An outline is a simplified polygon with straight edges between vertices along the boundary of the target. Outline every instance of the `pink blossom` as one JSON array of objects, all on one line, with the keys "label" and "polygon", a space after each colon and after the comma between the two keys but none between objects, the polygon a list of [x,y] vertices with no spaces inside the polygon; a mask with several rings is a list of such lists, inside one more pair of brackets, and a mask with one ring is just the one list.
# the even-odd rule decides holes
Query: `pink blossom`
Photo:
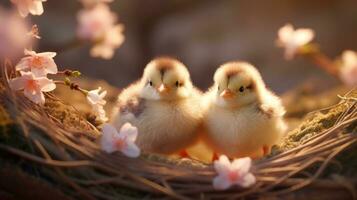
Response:
[{"label": "pink blossom", "polygon": [[344,51],[342,55],[342,65],[340,68],[340,78],[343,80],[345,84],[354,87],[352,86],[357,86],[357,53],[353,51],[349,50],[345,51]]},{"label": "pink blossom", "polygon": [[124,26],[122,25],[116,25],[106,32],[104,39],[100,42],[99,42],[92,48],[90,52],[93,57],[100,57],[104,59],[108,59],[112,58],[114,54],[114,50],[120,46],[124,41],[124,36],[122,33]]},{"label": "pink blossom", "polygon": [[300,48],[305,45],[309,43],[314,37],[315,33],[312,29],[302,28],[301,28],[294,30],[294,27],[290,24],[288,24],[279,29],[278,34],[278,38],[277,45],[281,47],[285,48],[285,58],[288,59],[292,59]]},{"label": "pink blossom", "polygon": [[18,77],[13,79],[9,81],[10,88],[14,90],[24,90],[24,95],[32,101],[37,104],[44,104],[45,102],[45,98],[43,92],[49,92],[55,89],[56,87],[55,83],[51,80],[45,77],[37,77],[32,74],[34,73],[28,72],[21,72],[21,77]]},{"label": "pink blossom", "polygon": [[214,162],[214,167],[218,174],[219,175],[215,177],[213,181],[213,185],[215,189],[220,190],[224,190],[229,188],[233,185],[238,185],[242,187],[248,187],[254,184],[255,184],[256,180],[254,175],[253,174],[249,172],[251,167],[251,162],[252,162],[251,158],[247,157],[238,159],[236,159],[231,163],[227,157],[228,156],[222,155],[219,158],[219,160]]},{"label": "pink blossom", "polygon": [[116,21],[117,17],[116,14],[111,12],[109,8],[106,4],[97,4],[96,6],[90,9],[86,9],[79,11],[77,17],[79,24],[77,31],[78,37],[82,39],[87,40],[97,41],[102,39],[106,32],[108,30],[113,26]]},{"label": "pink blossom", "polygon": [[103,121],[107,121],[109,119],[106,117],[106,113],[103,107],[106,103],[106,102],[104,99],[107,93],[107,91],[105,91],[99,92],[101,91],[101,87],[97,88],[99,89],[89,91],[87,95],[87,99],[90,104],[91,104],[93,112],[97,115],[99,119]]},{"label": "pink blossom", "polygon": [[44,2],[47,0],[11,0],[11,2],[15,4],[17,7],[19,12],[22,17],[26,17],[30,12],[33,15],[42,15],[43,11],[44,11],[43,8],[42,2]]},{"label": "pink blossom", "polygon": [[22,58],[18,64],[16,66],[16,70],[20,71],[29,70],[36,76],[40,77],[41,76],[45,76],[48,74],[56,74],[58,71],[57,66],[52,58],[56,56],[56,52],[49,52],[37,53],[34,51],[30,51],[25,49],[25,53],[26,57]]},{"label": "pink blossom", "polygon": [[111,12],[109,8],[106,4],[101,3],[89,9],[82,10],[78,13],[78,17],[79,24],[77,32],[79,38],[85,40],[89,40],[96,44],[93,46],[89,53],[94,57],[100,57],[106,59],[110,59],[114,54],[114,50],[120,46],[123,43],[124,39],[123,33],[124,27],[122,24],[115,24],[117,21],[117,16],[115,13]]},{"label": "pink blossom", "polygon": [[101,148],[105,151],[105,152],[110,153],[117,151],[121,152],[125,155],[129,157],[138,157],[140,154],[140,150],[135,143],[138,133],[137,128],[133,126],[129,123],[125,123],[121,128],[118,134],[117,130],[113,127],[114,126],[105,123],[102,130],[103,134],[100,141]]},{"label": "pink blossom", "polygon": [[30,27],[28,20],[25,20],[19,16],[14,12],[5,10],[0,7],[0,57],[6,57],[11,59],[22,55],[23,49],[32,45],[34,41],[28,34]]}]

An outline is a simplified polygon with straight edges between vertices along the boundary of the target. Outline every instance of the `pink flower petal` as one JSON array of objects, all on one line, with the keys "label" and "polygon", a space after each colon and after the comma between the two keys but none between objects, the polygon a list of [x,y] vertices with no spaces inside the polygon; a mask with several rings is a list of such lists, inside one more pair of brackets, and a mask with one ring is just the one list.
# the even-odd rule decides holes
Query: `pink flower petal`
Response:
[{"label": "pink flower petal", "polygon": [[[126,131],[118,133],[117,131],[112,125],[108,124],[104,124],[103,128],[102,129],[103,134],[100,141],[101,147],[102,149],[108,153],[112,153],[112,152],[120,150],[123,154],[129,157],[138,157],[140,154],[140,150],[136,145],[136,144],[129,139],[126,134],[128,129],[132,129],[132,127],[128,127],[128,125],[123,126],[121,129],[123,129]],[[118,146],[119,141],[120,145]]]},{"label": "pink flower petal", "polygon": [[342,57],[342,65],[340,66],[339,73],[341,80],[348,86],[354,87],[357,86],[357,53],[353,51],[349,50],[347,50],[343,52]]},{"label": "pink flower petal", "polygon": [[9,85],[12,90],[20,90],[24,89],[25,83],[26,81],[27,80],[22,77],[18,77],[13,79],[12,78],[9,82]]},{"label": "pink flower petal", "polygon": [[116,151],[115,144],[114,146],[115,140],[115,136],[118,135],[117,131],[114,127],[109,124],[104,124],[103,128],[102,129],[102,138],[101,136],[100,143],[101,147],[104,151],[108,153],[112,153],[112,152]]},{"label": "pink flower petal", "polygon": [[38,53],[37,56],[48,58],[52,58],[56,56],[56,52],[41,52],[43,53]]},{"label": "pink flower petal", "polygon": [[224,190],[230,188],[232,184],[229,179],[228,179],[222,175],[220,175],[216,177],[213,180],[213,187],[218,190]]},{"label": "pink flower petal", "polygon": [[347,67],[351,67],[357,65],[357,53],[353,51],[349,50],[347,50],[343,52],[342,57],[342,61],[344,66]]},{"label": "pink flower petal", "polygon": [[53,74],[57,74],[58,71],[57,66],[53,59],[51,58],[46,58],[48,57],[44,58],[43,63],[43,65],[47,73]]},{"label": "pink flower petal", "polygon": [[94,8],[88,9],[80,10],[77,16],[77,17],[79,24],[77,32],[79,38],[93,41],[102,40],[104,35],[109,28],[113,26],[117,18],[115,13],[111,12],[109,7],[107,4],[101,3],[96,5],[95,6]]},{"label": "pink flower petal", "polygon": [[130,142],[127,141],[126,146],[126,147],[122,149],[122,153],[127,156],[130,157],[134,158],[140,156],[140,150],[134,143]]},{"label": "pink flower petal", "polygon": [[38,0],[33,0],[32,3],[30,3],[28,8],[31,14],[34,15],[42,15],[44,10],[43,9],[42,1]]},{"label": "pink flower petal", "polygon": [[229,160],[227,156],[223,155],[222,154],[219,158],[219,160],[214,161],[214,167],[216,171],[220,174],[228,175],[227,174],[229,173],[230,169],[230,165],[231,165]]},{"label": "pink flower petal", "polygon": [[107,60],[112,58],[114,54],[114,48],[112,46],[103,44],[98,44],[96,45],[90,49],[90,55],[93,57],[97,57],[105,59],[107,59]]},{"label": "pink flower petal", "polygon": [[283,27],[279,29],[278,34],[279,40],[284,43],[286,43],[290,39],[292,35],[294,30],[293,31],[293,26],[290,24],[288,24]]},{"label": "pink flower petal", "polygon": [[253,174],[249,172],[249,171],[251,167],[251,158],[248,157],[244,158],[236,159],[231,163],[228,158],[224,155],[220,156],[219,160],[214,162],[214,167],[218,174],[213,180],[213,185],[215,189],[223,190],[228,188],[232,185],[239,185],[243,187],[248,187],[254,184],[256,180]]},{"label": "pink flower petal", "polygon": [[43,77],[47,75],[47,73],[46,69],[42,68],[31,68],[31,72],[32,72],[34,76],[39,77]]},{"label": "pink flower petal", "polygon": [[30,51],[32,50],[25,49],[24,52],[25,55],[34,56],[36,55],[36,52],[34,51]]},{"label": "pink flower petal", "polygon": [[303,29],[298,29],[295,31],[293,39],[294,43],[298,45],[298,46],[302,46],[310,42],[314,37],[314,31],[310,29],[305,29],[305,28]]},{"label": "pink flower petal", "polygon": [[104,137],[103,136],[100,140],[100,143],[101,149],[107,153],[112,153],[116,151],[115,145],[114,144],[112,140],[109,140]]},{"label": "pink flower petal", "polygon": [[234,160],[232,164],[232,170],[238,170],[240,174],[244,174],[248,173],[251,167],[251,163],[252,161],[250,157],[244,157],[246,158],[242,158]]},{"label": "pink flower petal", "polygon": [[313,39],[315,35],[313,30],[312,29],[302,28],[294,30],[294,27],[290,24],[288,24],[278,30],[278,37],[277,46],[285,48],[285,53],[284,55],[287,60],[289,60],[293,58],[297,52],[299,48],[307,44]]},{"label": "pink flower petal", "polygon": [[23,58],[22,58],[18,64],[17,64],[15,68],[16,68],[17,71],[22,70],[28,69],[29,67],[29,58],[27,57]]},{"label": "pink flower petal", "polygon": [[89,91],[87,95],[87,99],[90,104],[95,105],[99,104],[100,105],[104,106],[106,103],[107,102],[103,99],[106,95],[107,93],[108,92],[104,91],[100,93],[101,87],[97,88],[99,89]]},{"label": "pink flower petal", "polygon": [[105,123],[102,128],[103,136],[107,136],[111,138],[117,134],[118,134],[117,130],[111,125],[107,123]]},{"label": "pink flower petal", "polygon": [[16,4],[17,7],[19,12],[22,17],[26,17],[27,16],[29,12],[34,15],[40,15],[43,13],[43,9],[42,2],[45,0],[11,0],[12,3]]},{"label": "pink flower petal", "polygon": [[21,70],[30,68],[32,73],[37,77],[41,77],[45,76],[49,73],[52,74],[56,74],[58,71],[57,66],[53,59],[53,57],[57,54],[53,52],[49,52],[37,53],[34,51],[30,51],[26,49],[25,49],[24,53],[28,56],[22,59],[21,60],[16,67],[17,70]]},{"label": "pink flower petal", "polygon": [[56,84],[51,80],[47,78],[43,77],[37,79],[42,92],[49,92],[55,89],[56,88]]},{"label": "pink flower petal", "polygon": [[248,187],[253,186],[251,185],[255,184],[256,180],[255,176],[251,173],[249,173],[247,174],[240,179],[238,180],[236,184],[240,185],[242,187],[246,187],[244,188]]},{"label": "pink flower petal", "polygon": [[38,90],[39,91],[33,90],[27,90],[25,87],[24,94],[24,95],[32,101],[37,104],[44,104],[45,102],[45,98],[42,92]]},{"label": "pink flower petal", "polygon": [[133,126],[129,123],[126,123],[121,127],[120,132],[121,134],[125,135],[130,142],[135,142],[136,138],[137,138],[138,132],[137,128]]}]

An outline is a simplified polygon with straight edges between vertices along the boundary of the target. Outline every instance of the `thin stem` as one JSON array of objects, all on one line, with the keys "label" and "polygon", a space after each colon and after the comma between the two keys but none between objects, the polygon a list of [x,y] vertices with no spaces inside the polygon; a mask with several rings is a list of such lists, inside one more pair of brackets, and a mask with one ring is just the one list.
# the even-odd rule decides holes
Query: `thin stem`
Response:
[{"label": "thin stem", "polygon": [[316,66],[325,71],[331,75],[339,79],[339,74],[337,66],[334,64],[332,60],[322,53],[321,52],[317,52],[319,53],[307,54],[307,55],[309,59],[311,59],[314,64],[316,64]]},{"label": "thin stem", "polygon": [[65,85],[70,87],[70,89],[79,91],[80,92],[84,95],[87,96],[88,92],[88,91],[82,88],[80,88],[78,84],[72,83],[67,83],[64,81],[54,81],[55,84],[60,84]]},{"label": "thin stem", "polygon": [[71,70],[67,69],[66,70],[60,71],[57,72],[57,75],[62,75],[70,77],[79,77],[81,75],[80,71],[75,70]]}]

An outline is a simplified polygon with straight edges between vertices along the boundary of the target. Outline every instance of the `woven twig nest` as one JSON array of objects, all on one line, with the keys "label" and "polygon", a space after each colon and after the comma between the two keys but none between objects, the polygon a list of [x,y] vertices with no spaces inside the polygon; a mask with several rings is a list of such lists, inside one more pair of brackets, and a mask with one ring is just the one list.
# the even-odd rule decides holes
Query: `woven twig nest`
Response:
[{"label": "woven twig nest", "polygon": [[[0,163],[2,178],[8,173],[3,171],[12,169],[14,179],[25,177],[20,173],[15,172],[20,169],[45,182],[60,189],[60,193],[50,193],[60,199],[117,199],[144,198],[153,199],[157,198],[192,199],[217,199],[280,196],[307,186],[311,188],[347,189],[351,190],[351,195],[346,197],[356,197],[352,188],[345,184],[325,179],[317,179],[336,155],[357,141],[356,127],[357,111],[356,102],[357,92],[353,91],[341,98],[341,102],[334,106],[310,115],[307,120],[296,129],[289,133],[283,144],[274,150],[272,155],[260,160],[254,161],[252,171],[257,179],[257,183],[251,187],[246,189],[235,187],[225,191],[214,190],[212,180],[216,173],[211,165],[204,164],[197,161],[168,158],[164,156],[145,154],[138,158],[128,158],[119,153],[109,154],[102,152],[96,141],[101,133],[70,105],[63,104],[60,100],[48,95],[47,107],[52,105],[63,106],[71,116],[78,116],[70,118],[74,126],[69,126],[63,123],[66,117],[49,111],[46,107],[41,107],[34,104],[21,95],[10,91],[5,80],[3,80],[0,95],[3,123],[7,118],[11,119],[8,126],[3,126],[0,141]],[[22,190],[41,190],[36,193],[46,193],[52,191],[39,186],[37,179],[32,182],[28,181],[27,187],[32,184],[32,188],[24,188],[20,185],[13,191],[20,195]],[[47,198],[48,196],[38,195],[37,198]],[[14,129],[5,131],[3,127]],[[16,165],[16,169],[10,167]]]}]

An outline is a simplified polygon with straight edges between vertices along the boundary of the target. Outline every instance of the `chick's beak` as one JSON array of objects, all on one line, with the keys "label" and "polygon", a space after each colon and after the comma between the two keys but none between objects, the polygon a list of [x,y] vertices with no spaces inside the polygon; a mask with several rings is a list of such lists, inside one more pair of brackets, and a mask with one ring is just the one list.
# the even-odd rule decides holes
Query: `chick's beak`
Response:
[{"label": "chick's beak", "polygon": [[159,93],[165,93],[169,92],[170,88],[165,85],[166,84],[161,84],[157,89]]},{"label": "chick's beak", "polygon": [[234,95],[234,94],[230,89],[226,89],[220,94],[220,98],[221,97],[225,99],[231,99]]}]

